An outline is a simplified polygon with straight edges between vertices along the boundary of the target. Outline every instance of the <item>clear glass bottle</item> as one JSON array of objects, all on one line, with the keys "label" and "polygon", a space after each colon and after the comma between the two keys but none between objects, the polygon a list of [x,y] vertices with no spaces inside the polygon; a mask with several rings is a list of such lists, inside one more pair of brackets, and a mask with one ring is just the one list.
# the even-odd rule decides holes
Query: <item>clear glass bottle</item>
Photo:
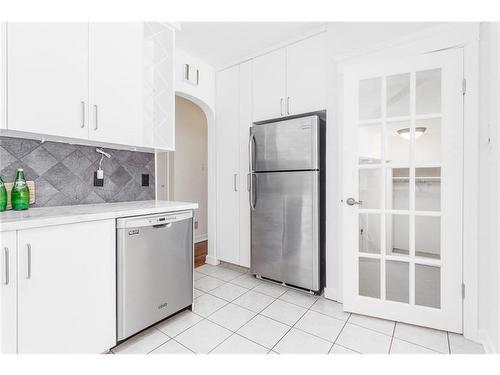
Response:
[{"label": "clear glass bottle", "polygon": [[0,212],[2,212],[6,210],[7,204],[7,192],[3,181],[0,175]]},{"label": "clear glass bottle", "polygon": [[16,175],[16,179],[14,183],[11,194],[11,204],[13,210],[25,210],[29,208],[30,194],[29,189],[26,182],[23,169],[18,169]]}]

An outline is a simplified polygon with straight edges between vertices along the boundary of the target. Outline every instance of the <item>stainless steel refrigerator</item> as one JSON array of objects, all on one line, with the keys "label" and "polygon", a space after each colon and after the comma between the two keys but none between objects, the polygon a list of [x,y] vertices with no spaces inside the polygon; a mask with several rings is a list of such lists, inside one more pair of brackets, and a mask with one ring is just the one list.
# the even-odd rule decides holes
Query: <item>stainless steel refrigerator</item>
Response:
[{"label": "stainless steel refrigerator", "polygon": [[320,292],[324,283],[324,203],[323,199],[324,191],[323,123],[317,115],[281,121],[254,125],[250,129],[249,149],[250,157],[250,176],[249,180],[251,215],[251,272],[257,276],[270,279],[315,292]]}]

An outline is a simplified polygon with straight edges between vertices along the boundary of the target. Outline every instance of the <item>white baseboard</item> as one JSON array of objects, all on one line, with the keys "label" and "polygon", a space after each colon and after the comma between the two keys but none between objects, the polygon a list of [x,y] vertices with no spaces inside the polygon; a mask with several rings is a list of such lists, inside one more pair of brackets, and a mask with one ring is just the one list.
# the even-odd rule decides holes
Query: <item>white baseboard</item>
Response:
[{"label": "white baseboard", "polygon": [[207,255],[206,258],[206,263],[211,264],[209,265],[213,265],[215,266],[220,264],[220,263],[217,258],[209,255]]},{"label": "white baseboard", "polygon": [[202,242],[208,240],[208,234],[202,234],[200,235],[196,235],[195,238],[195,243]]}]

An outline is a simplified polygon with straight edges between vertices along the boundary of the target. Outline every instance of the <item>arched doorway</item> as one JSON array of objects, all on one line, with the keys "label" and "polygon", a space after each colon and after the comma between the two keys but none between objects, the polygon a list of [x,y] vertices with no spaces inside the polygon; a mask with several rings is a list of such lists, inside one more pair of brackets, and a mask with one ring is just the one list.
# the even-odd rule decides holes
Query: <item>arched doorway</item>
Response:
[{"label": "arched doorway", "polygon": [[175,151],[157,153],[157,199],[164,200],[186,201],[197,202],[199,206],[194,215],[195,226],[194,235],[196,252],[199,256],[195,260],[196,265],[207,263],[216,264],[215,251],[215,177],[214,169],[215,163],[215,149],[214,144],[215,136],[213,127],[214,121],[214,113],[212,108],[204,102],[186,93],[176,92],[175,103]]}]

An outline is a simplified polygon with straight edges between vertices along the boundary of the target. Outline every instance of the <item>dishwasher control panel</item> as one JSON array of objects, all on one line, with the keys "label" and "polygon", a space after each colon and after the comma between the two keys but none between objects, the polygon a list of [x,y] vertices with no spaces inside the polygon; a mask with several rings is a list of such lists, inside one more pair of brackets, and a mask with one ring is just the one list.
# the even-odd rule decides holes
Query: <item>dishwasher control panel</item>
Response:
[{"label": "dishwasher control panel", "polygon": [[191,218],[193,217],[192,211],[180,211],[182,212],[177,212],[151,215],[136,217],[123,218],[117,219],[117,229],[122,228],[133,228],[149,226],[166,225],[179,221]]}]

